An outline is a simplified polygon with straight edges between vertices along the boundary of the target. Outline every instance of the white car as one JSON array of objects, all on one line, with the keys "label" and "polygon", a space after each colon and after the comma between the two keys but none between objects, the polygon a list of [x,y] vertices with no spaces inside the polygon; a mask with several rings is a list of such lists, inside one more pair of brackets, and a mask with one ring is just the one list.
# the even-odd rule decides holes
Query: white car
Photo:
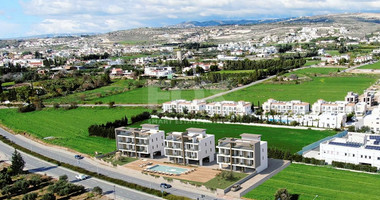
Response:
[{"label": "white car", "polygon": [[74,177],[78,180],[84,180],[88,178],[89,176],[83,174],[79,174]]}]

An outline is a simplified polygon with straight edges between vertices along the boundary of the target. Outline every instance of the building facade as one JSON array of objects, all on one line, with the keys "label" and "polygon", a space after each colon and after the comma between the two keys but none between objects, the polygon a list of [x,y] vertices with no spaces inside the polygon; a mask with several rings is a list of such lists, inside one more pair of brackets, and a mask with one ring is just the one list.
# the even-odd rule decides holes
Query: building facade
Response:
[{"label": "building facade", "polygon": [[175,100],[169,102],[163,103],[163,112],[172,112],[174,111],[178,113],[183,113],[186,109],[189,113],[192,112],[196,113],[204,111],[206,108],[206,102],[202,100],[195,100],[191,101],[183,100]]},{"label": "building facade", "polygon": [[214,102],[206,104],[206,111],[208,115],[212,116],[217,114],[222,116],[233,115],[248,115],[252,114],[252,110],[251,108],[252,104],[250,102],[238,101],[239,102],[231,101],[224,101],[220,102]]},{"label": "building facade", "polygon": [[121,151],[123,155],[131,157],[147,157],[152,158],[156,155],[164,155],[164,140],[165,134],[163,130],[159,130],[159,125],[149,124],[143,124],[141,128],[128,128],[124,127],[116,128],[115,131],[116,146],[118,151]]},{"label": "building facade", "polygon": [[346,113],[347,114],[354,113],[355,111],[355,103],[351,103],[344,101],[327,102],[321,99],[318,100],[318,101],[313,104],[312,109],[313,114],[331,113],[332,114]]},{"label": "building facade", "polygon": [[305,102],[302,102],[298,100],[286,101],[279,101],[272,99],[268,99],[268,101],[264,102],[262,106],[264,113],[268,113],[272,110],[276,112],[276,113],[280,113],[287,114],[285,113],[298,114],[306,114],[310,112],[310,104]]},{"label": "building facade", "polygon": [[267,142],[265,141],[261,141],[261,135],[251,134],[241,134],[241,139],[233,138],[224,138],[219,140],[217,148],[218,149],[217,158],[217,162],[220,168],[231,168],[231,166],[233,170],[241,170],[245,171],[249,169],[255,170],[259,173],[268,167]]},{"label": "building facade", "polygon": [[350,132],[343,138],[335,138],[324,142],[320,144],[320,158],[324,160],[330,164],[334,161],[356,164],[370,165],[379,169],[380,169],[380,135],[367,134],[361,133],[356,133]]},{"label": "building facade", "polygon": [[193,128],[189,128],[184,132],[172,132],[167,135],[165,139],[165,154],[170,162],[179,163],[192,164],[196,164],[203,165],[204,162],[213,162],[215,155],[215,136],[211,134],[206,134],[206,129]]}]

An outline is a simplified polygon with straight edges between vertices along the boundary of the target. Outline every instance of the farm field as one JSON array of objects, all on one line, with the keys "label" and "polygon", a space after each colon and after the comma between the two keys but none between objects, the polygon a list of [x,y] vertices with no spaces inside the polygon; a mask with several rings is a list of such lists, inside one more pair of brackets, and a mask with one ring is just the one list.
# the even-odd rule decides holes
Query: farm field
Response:
[{"label": "farm field", "polygon": [[362,66],[357,69],[380,69],[380,61],[377,62],[372,64]]},{"label": "farm field", "polygon": [[164,130],[166,134],[173,131],[185,131],[186,129],[191,127],[196,128],[202,128],[207,129],[207,134],[214,134],[216,141],[224,137],[240,137],[239,134],[245,133],[262,134],[262,141],[268,141],[269,147],[274,147],[285,150],[289,151],[292,153],[298,152],[305,146],[328,136],[335,134],[335,131],[325,131],[305,130],[282,128],[261,127],[257,126],[236,125],[224,124],[219,124],[183,121],[173,120],[150,119],[138,124],[134,124],[133,127],[140,127],[140,124],[147,123],[156,124],[160,124],[160,130]]},{"label": "farm field", "polygon": [[378,186],[380,183],[379,175],[375,175],[362,173],[339,170],[331,168],[319,166],[311,166],[299,164],[291,164],[291,165],[255,189],[251,191],[244,196],[245,198],[265,200],[272,200],[274,197],[274,193],[280,188],[287,188],[289,193],[299,195],[299,200],[308,200],[312,199],[318,194],[318,199],[329,200],[360,199],[365,199],[372,200],[379,199],[378,192]]},{"label": "farm field", "polygon": [[339,70],[341,71],[345,69],[346,68],[338,67],[334,68],[326,67],[309,67],[311,68],[307,68],[300,70],[293,71],[286,74],[287,75],[291,74],[304,75],[308,76],[321,75],[326,75],[331,73],[335,73]]},{"label": "farm field", "polygon": [[312,60],[307,60],[304,66],[308,66],[315,65],[320,63],[320,61]]},{"label": "farm field", "polygon": [[184,99],[189,100],[198,99],[206,97],[222,92],[224,90],[201,90],[203,89],[197,90],[174,90],[164,91],[157,87],[144,87],[114,95],[95,99],[91,100],[92,103],[100,101],[104,103],[112,102],[119,103],[124,103],[129,104],[127,103],[142,104],[158,104],[173,100],[180,99]]},{"label": "farm field", "polygon": [[[89,90],[84,92],[80,92],[63,96],[44,100],[45,103],[68,103],[72,102],[81,103],[91,101],[91,100],[106,96],[117,94],[127,91],[129,89],[133,89],[136,84],[143,84],[142,80],[141,82],[137,81],[128,79],[129,80],[116,80],[111,84],[110,85],[99,88],[93,90]],[[107,103],[109,102],[104,102]]]},{"label": "farm field", "polygon": [[0,109],[0,122],[4,125],[18,132],[27,132],[39,139],[43,140],[43,138],[52,136],[56,139],[49,140],[45,140],[46,142],[70,148],[83,153],[93,155],[95,151],[107,153],[115,150],[115,140],[98,137],[88,137],[88,127],[93,124],[100,124],[119,119],[125,116],[130,117],[148,110],[143,108],[131,108],[117,107],[112,109],[103,107],[87,108],[80,107],[80,108],[69,110],[48,108],[41,111],[37,111],[26,113],[18,113],[16,109]]},{"label": "farm field", "polygon": [[[234,101],[243,100],[255,103],[259,101],[262,103],[266,101],[270,98],[283,101],[296,100],[301,100],[305,102],[314,103],[319,99],[323,99],[329,101],[343,100],[344,96],[350,91],[362,94],[365,89],[376,82],[377,78],[376,76],[359,74],[355,75],[347,75],[332,77],[309,77],[313,80],[303,82],[296,84],[295,82],[283,83],[274,83],[269,81],[236,91],[211,100],[209,101],[236,100]],[[301,70],[296,73],[303,73]]]}]

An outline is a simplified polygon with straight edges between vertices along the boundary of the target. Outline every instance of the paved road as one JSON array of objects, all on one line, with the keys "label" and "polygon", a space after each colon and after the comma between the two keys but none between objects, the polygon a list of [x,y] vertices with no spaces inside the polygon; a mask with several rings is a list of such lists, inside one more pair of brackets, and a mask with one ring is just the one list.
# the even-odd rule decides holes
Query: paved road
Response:
[{"label": "paved road", "polygon": [[[79,161],[74,159],[74,153],[64,150],[51,147],[42,146],[41,144],[37,145],[37,143],[29,140],[23,137],[18,135],[14,135],[0,128],[0,134],[4,136],[21,146],[50,158],[76,166],[78,166],[87,170],[100,173],[109,177],[120,179],[133,183],[147,187],[153,188],[159,190],[161,190],[158,183],[151,182],[146,180],[136,178],[125,173],[122,173],[103,165],[97,163],[88,158],[85,158]],[[190,191],[182,189],[179,189],[174,186],[171,188],[164,191],[177,195],[184,196],[194,199],[197,199],[201,193],[197,191]],[[217,199],[217,198],[209,196],[205,196],[204,200],[208,200]],[[150,199],[149,197],[144,199]],[[32,163],[35,161],[31,161]]]},{"label": "paved road", "polygon": [[[116,193],[114,191],[114,184],[105,181],[90,177],[89,179],[80,181],[75,180],[75,175],[79,174],[73,171],[44,161],[29,155],[21,152],[23,158],[26,163],[26,169],[33,173],[45,173],[48,175],[56,178],[62,175],[66,174],[71,182],[85,186],[87,188],[92,188],[98,186],[102,188],[104,193],[112,198],[114,198],[116,194],[116,199],[147,200],[145,199],[163,199],[158,197],[148,194],[137,191],[124,187],[119,186],[115,186]],[[14,151],[13,147],[9,146],[1,141],[0,144],[0,151],[6,156],[8,161],[9,161]]]}]

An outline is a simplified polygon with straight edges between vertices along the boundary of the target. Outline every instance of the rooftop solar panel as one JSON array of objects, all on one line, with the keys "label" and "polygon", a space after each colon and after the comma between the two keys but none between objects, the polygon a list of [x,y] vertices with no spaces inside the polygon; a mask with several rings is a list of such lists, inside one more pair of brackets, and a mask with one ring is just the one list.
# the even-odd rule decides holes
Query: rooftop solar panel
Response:
[{"label": "rooftop solar panel", "polygon": [[365,149],[378,150],[380,151],[380,146],[371,146],[369,145],[365,147]]},{"label": "rooftop solar panel", "polygon": [[334,142],[329,142],[329,144],[342,146],[351,147],[357,148],[361,146],[361,144],[355,143],[348,143]]}]

